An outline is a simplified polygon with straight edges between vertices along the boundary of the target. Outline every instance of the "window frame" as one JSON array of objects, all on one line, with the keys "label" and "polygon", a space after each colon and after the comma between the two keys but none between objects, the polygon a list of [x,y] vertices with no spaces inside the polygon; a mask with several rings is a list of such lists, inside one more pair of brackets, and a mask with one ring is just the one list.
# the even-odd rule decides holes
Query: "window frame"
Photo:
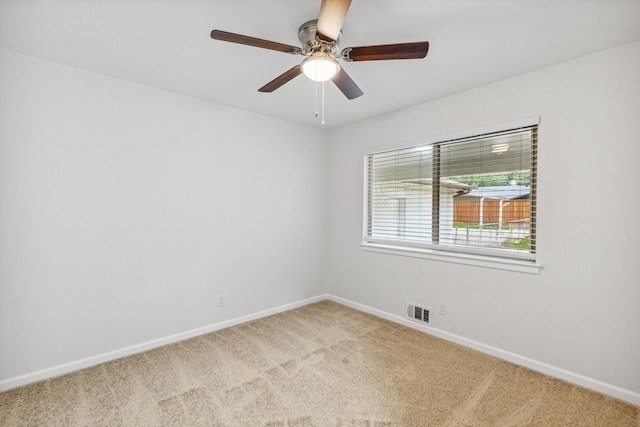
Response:
[{"label": "window frame", "polygon": [[[436,145],[454,140],[472,138],[487,134],[534,126],[538,126],[538,142],[540,117],[531,117],[525,119],[444,135],[418,140],[413,143],[375,151],[371,151],[364,154],[363,223],[361,248],[363,251],[427,259],[446,262],[535,274],[539,274],[542,267],[538,260],[537,243],[534,253],[522,253],[512,252],[507,255],[504,249],[447,246],[446,250],[437,248],[432,244],[413,243],[409,241],[401,242],[392,239],[388,240],[377,238],[370,242],[369,217],[371,207],[369,175],[369,159],[371,155],[419,146]],[[532,197],[537,197],[537,189],[533,188]],[[531,233],[537,233],[537,223]],[[537,171],[533,171],[537,176]]]}]

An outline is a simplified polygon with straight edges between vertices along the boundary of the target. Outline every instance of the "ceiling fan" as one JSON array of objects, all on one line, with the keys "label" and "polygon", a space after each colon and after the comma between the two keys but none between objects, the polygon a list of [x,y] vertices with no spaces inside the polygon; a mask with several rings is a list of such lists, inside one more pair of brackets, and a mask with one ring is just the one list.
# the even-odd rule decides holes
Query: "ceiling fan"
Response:
[{"label": "ceiling fan", "polygon": [[211,31],[211,39],[241,44],[293,54],[306,56],[302,63],[293,67],[259,89],[260,92],[272,92],[303,73],[312,80],[322,82],[330,79],[348,99],[355,99],[364,93],[338,63],[337,58],[347,62],[404,59],[416,59],[423,58],[428,54],[429,42],[418,42],[345,48],[339,54],[339,46],[342,36],[341,29],[352,0],[322,0],[318,19],[306,22],[299,29],[298,35],[302,48],[271,41],[218,30]]}]

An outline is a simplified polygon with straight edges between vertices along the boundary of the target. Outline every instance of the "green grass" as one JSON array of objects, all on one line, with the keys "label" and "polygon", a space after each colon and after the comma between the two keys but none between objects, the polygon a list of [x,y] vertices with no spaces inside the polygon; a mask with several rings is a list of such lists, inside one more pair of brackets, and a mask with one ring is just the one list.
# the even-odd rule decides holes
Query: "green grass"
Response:
[{"label": "green grass", "polygon": [[527,236],[514,243],[509,243],[503,246],[506,248],[515,249],[527,250],[531,248],[530,236]]}]

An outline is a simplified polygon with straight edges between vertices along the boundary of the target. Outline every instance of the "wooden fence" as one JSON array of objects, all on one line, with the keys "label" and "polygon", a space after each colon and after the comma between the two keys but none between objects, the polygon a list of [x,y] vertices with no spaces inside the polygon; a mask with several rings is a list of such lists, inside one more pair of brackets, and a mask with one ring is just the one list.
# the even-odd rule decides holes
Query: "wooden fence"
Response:
[{"label": "wooden fence", "polygon": [[[528,228],[528,224],[530,216],[530,200],[513,200],[509,202],[489,201],[483,201],[483,224],[497,224],[500,220],[500,203],[503,203],[502,214],[502,225],[510,224],[517,225]],[[473,224],[479,224],[480,218],[480,201],[476,202],[454,202],[454,223]]]}]

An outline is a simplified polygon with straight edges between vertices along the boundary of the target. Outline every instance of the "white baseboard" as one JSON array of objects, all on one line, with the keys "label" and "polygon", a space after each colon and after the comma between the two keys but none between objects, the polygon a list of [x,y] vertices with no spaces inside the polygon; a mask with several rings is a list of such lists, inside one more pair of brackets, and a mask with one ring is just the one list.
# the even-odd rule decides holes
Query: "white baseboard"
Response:
[{"label": "white baseboard", "polygon": [[588,377],[501,349],[475,341],[432,327],[424,326],[403,317],[380,310],[346,299],[328,294],[327,299],[350,307],[429,334],[496,357],[533,370],[551,376],[640,406],[640,394],[635,392]]},{"label": "white baseboard", "polygon": [[55,377],[124,357],[139,353],[187,339],[233,326],[282,312],[327,299],[328,295],[324,294],[281,306],[202,327],[135,345],[75,361],[0,381],[0,392],[15,388],[39,381]]}]

